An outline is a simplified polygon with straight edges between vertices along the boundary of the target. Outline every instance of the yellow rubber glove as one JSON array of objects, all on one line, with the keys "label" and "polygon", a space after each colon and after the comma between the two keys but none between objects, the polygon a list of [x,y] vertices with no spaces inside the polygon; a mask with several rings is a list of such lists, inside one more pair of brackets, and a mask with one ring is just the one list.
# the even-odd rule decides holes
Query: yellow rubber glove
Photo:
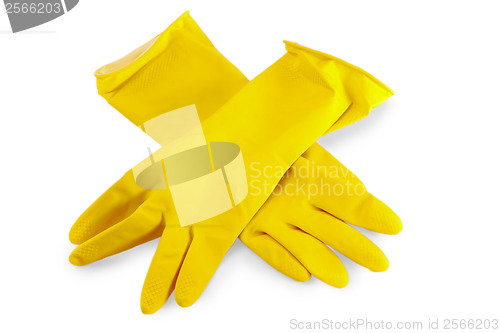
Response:
[{"label": "yellow rubber glove", "polygon": [[[312,274],[327,284],[337,287],[344,287],[348,281],[348,274],[340,260],[326,245],[338,251],[355,262],[376,272],[388,270],[389,262],[384,253],[369,239],[345,222],[375,232],[394,235],[402,231],[402,223],[399,217],[387,206],[367,191],[362,182],[349,170],[316,142],[299,158],[281,180],[275,192],[267,201],[240,235],[240,240],[270,265],[282,273],[298,281],[307,281]],[[348,109],[327,132],[328,133],[346,126],[367,116],[371,110],[382,103],[393,94],[392,90],[368,73],[338,58],[294,44],[293,47],[307,50],[317,56],[317,65],[327,68],[333,64],[338,68],[346,83],[346,90],[352,102]]]},{"label": "yellow rubber glove", "polygon": [[[168,215],[172,213],[165,210],[164,203],[155,204],[151,191],[136,187],[133,175],[129,172],[90,207],[75,224],[70,234],[70,239],[77,244],[87,241],[72,254],[71,261],[76,264],[85,264],[124,250],[159,236],[163,228],[164,220],[169,220]],[[212,65],[222,66],[223,70],[215,68],[211,75],[199,76],[200,79],[182,81],[170,72],[161,77],[161,73],[154,73],[156,69],[149,72],[141,69],[145,66],[155,68],[147,61],[142,61],[139,55],[146,56],[151,59],[156,57],[150,49],[146,49],[153,44],[149,43],[145,48],[133,53],[120,61],[105,67],[97,74],[98,78],[102,82],[99,86],[101,94],[108,95],[111,104],[118,105],[123,101],[122,95],[124,91],[132,91],[138,104],[146,105],[146,109],[153,110],[159,114],[163,110],[154,107],[160,103],[174,103],[169,107],[173,108],[186,104],[181,100],[190,100],[197,99],[197,105],[207,105],[205,109],[209,112],[215,109],[207,106],[216,105],[219,100],[223,100],[225,96],[219,94],[231,89],[236,89],[244,83],[245,79],[235,68],[223,61],[212,61]],[[153,74],[160,80],[168,80],[188,85],[192,88],[187,92],[178,87],[175,94],[168,95],[165,99],[165,91],[156,95],[152,94],[149,99],[141,99],[143,93],[148,94],[148,89],[159,90],[154,84],[145,84],[147,89],[143,86]],[[366,98],[360,99],[349,108],[354,110],[357,105],[362,112],[351,112],[351,119],[358,119],[366,114],[375,105],[390,95],[383,89],[379,89],[380,93],[375,104],[373,100],[364,103]],[[206,44],[211,46],[200,47],[199,52],[194,54],[198,56],[204,53],[214,54],[213,58],[205,55],[199,59],[195,60],[189,69],[200,74],[196,66],[198,62],[204,70],[202,59],[222,58],[213,48],[210,44]],[[192,36],[199,32],[196,25],[186,23],[192,20],[185,14],[181,20],[184,31],[190,32],[195,31]],[[128,108],[133,103],[133,99],[127,103],[122,103],[124,112],[129,112],[127,116],[134,119],[137,125],[144,119],[135,117],[133,107]],[[170,67],[159,60],[159,68],[167,68],[171,71],[178,68],[179,64]],[[274,262],[260,252],[254,244],[248,245],[270,263]],[[122,65],[138,59],[135,63],[141,63],[140,67]],[[174,53],[164,58],[171,59],[179,55]],[[212,74],[225,72],[226,78]],[[339,127],[343,119],[347,119],[345,115],[335,125]],[[374,253],[383,256],[379,249],[375,248]],[[249,231],[245,239],[252,239],[252,235]],[[108,89],[113,85],[121,87],[119,89]],[[301,276],[297,278],[297,274],[287,274],[300,280]],[[283,271],[282,266],[278,263],[275,267]],[[160,293],[156,297],[161,299],[166,296]],[[143,310],[148,313],[147,305],[143,304]],[[270,206],[273,200],[268,200],[265,205]],[[174,47],[170,40],[166,45]],[[183,70],[175,72],[182,76]],[[210,93],[207,101],[207,89]],[[262,248],[269,245],[264,242]],[[143,295],[143,301],[149,299]],[[350,93],[356,96],[356,91]],[[264,216],[259,211],[258,216]],[[158,213],[163,216],[158,219]],[[103,73],[114,72],[110,75]],[[370,77],[365,75],[368,82]],[[128,89],[132,85],[135,89]],[[155,49],[159,48],[156,42]],[[219,80],[211,83],[213,79]]]}]

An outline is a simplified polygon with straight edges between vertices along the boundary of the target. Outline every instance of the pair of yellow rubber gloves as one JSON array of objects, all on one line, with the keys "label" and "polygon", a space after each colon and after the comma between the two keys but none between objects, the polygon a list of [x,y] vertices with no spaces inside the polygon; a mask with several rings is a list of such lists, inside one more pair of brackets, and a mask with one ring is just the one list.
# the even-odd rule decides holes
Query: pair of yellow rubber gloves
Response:
[{"label": "pair of yellow rubber gloves", "polygon": [[[394,93],[368,73],[339,59],[294,43],[285,42],[287,53],[251,82],[218,51],[190,16],[186,12],[158,36],[121,59],[96,70],[98,91],[113,107],[159,142],[179,154],[153,154],[145,170],[165,174],[171,159],[183,154],[168,137],[183,122],[175,123],[175,112],[188,108],[196,110],[207,143],[194,141],[187,147],[201,151],[202,158],[192,160],[177,171],[181,179],[186,168],[196,179],[187,178],[180,185],[195,182],[202,190],[198,193],[177,188],[168,174],[163,185],[139,186],[139,175],[133,170],[128,172],[89,207],[74,224],[70,232],[70,241],[78,246],[70,256],[70,262],[76,265],[85,265],[161,237],[143,286],[141,304],[142,313],[151,314],[161,308],[174,290],[177,303],[181,306],[190,306],[198,299],[226,253],[237,238],[277,270],[295,280],[306,281],[313,275],[331,286],[344,287],[348,282],[347,270],[330,247],[373,271],[385,271],[389,261],[379,248],[350,224],[380,233],[397,234],[403,228],[400,219],[390,208],[366,191],[360,180],[315,142],[320,136],[359,120]],[[229,209],[221,213],[213,212],[207,219],[182,225],[180,212],[203,216],[211,204],[218,205],[225,200],[229,202]],[[174,122],[173,126],[165,122],[167,130],[146,131],[150,121],[166,116]],[[233,143],[228,152],[221,152],[222,160],[216,159],[220,143]],[[242,186],[237,174],[243,169],[247,172]],[[175,205],[180,191],[184,206]],[[239,147],[242,159],[232,158],[239,153],[233,147]],[[224,192],[219,186],[221,179],[226,188]]]}]

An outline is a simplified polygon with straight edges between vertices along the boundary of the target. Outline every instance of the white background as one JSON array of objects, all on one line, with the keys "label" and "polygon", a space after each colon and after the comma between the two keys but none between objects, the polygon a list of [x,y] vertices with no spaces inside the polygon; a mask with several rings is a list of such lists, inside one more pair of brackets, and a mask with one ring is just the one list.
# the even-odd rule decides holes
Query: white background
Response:
[{"label": "white background", "polygon": [[[23,33],[11,34],[6,14],[0,12],[0,205],[0,332],[233,332],[289,332],[292,318],[302,321],[365,319],[376,321],[417,321],[500,317],[499,221],[500,64],[498,2],[492,1],[166,1],[83,0],[65,16]],[[139,305],[141,286],[157,243],[153,242],[85,267],[74,267],[66,260],[74,247],[68,240],[69,229],[80,213],[117,179],[145,156],[152,141],[97,95],[93,73],[96,68],[118,58],[155,36],[187,9],[220,51],[251,79],[284,54],[283,38],[335,55],[365,69],[391,87],[397,94],[365,119],[320,140],[323,145],[363,180],[369,190],[393,208],[404,221],[404,231],[396,237],[366,233],[385,251],[392,265],[386,273],[372,273],[341,256],[350,274],[350,285],[337,290],[315,279],[305,283],[294,282],[274,270],[237,240],[199,301],[189,308],[178,307],[172,298],[155,316],[142,315]]]}]

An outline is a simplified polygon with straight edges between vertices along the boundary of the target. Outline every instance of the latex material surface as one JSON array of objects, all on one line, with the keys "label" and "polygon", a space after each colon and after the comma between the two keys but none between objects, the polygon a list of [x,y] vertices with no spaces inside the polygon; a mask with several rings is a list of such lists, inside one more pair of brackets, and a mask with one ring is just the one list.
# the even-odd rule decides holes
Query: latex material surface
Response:
[{"label": "latex material surface", "polygon": [[[359,107],[351,99],[352,94],[338,66],[328,65],[323,55],[319,56],[305,48],[288,44],[289,52],[247,87],[244,76],[221,56],[190,18],[185,14],[165,32],[141,50],[126,59],[97,71],[99,92],[117,109],[138,125],[168,110],[195,103],[199,109],[199,114],[211,140],[237,142],[249,152],[249,161],[286,168],[320,135],[326,132],[346,110],[364,114],[390,96],[391,92],[351,66],[351,77],[357,77],[373,83],[367,99],[363,93],[366,107]],[[129,248],[159,236],[163,236],[144,285],[141,305],[144,313],[151,313],[160,308],[175,287],[179,305],[189,305],[197,299],[225,253],[241,230],[267,198],[265,194],[256,196],[237,209],[199,226],[182,228],[177,225],[168,190],[161,191],[142,189],[135,184],[133,175],[129,172],[93,204],[74,225],[70,234],[71,241],[80,245],[69,258],[75,264],[86,264]],[[298,280],[303,280],[308,274],[306,267],[314,272],[313,266],[300,261],[288,260],[298,268],[289,273],[274,261],[275,255],[282,253],[288,257],[297,250],[283,252],[281,248],[265,250],[271,242],[251,242],[258,227],[243,233],[242,238],[252,249],[281,271]],[[251,120],[258,120],[255,131],[241,137],[242,130],[247,131]],[[243,86],[245,90],[237,94],[220,111],[214,112]],[[341,287],[347,281],[338,273],[338,282],[330,283]],[[266,220],[267,211],[261,210],[256,216],[261,221]],[[264,205],[272,207],[275,200],[273,195]],[[317,112],[317,119],[308,118],[311,110]],[[282,155],[276,154],[284,147],[292,147]],[[306,135],[297,139],[294,134],[306,131]],[[271,181],[275,184],[281,179],[276,174]],[[276,112],[276,118],[268,118],[270,111]],[[378,255],[381,251],[371,246],[372,252]],[[266,160],[261,160],[262,153],[270,157]],[[289,115],[291,119],[283,119],[283,114]],[[227,128],[226,124],[234,124],[232,128]]]}]

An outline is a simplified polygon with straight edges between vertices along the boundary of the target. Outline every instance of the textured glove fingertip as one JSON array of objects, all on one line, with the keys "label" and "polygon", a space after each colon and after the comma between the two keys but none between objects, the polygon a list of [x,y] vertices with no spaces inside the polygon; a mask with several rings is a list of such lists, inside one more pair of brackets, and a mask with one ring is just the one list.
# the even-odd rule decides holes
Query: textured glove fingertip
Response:
[{"label": "textured glove fingertip", "polygon": [[82,266],[86,264],[77,256],[76,256],[72,253],[69,257],[69,259],[70,263],[76,266]]},{"label": "textured glove fingertip", "polygon": [[385,255],[384,255],[382,259],[377,263],[371,267],[370,268],[371,271],[374,272],[383,272],[389,269],[389,262]]},{"label": "textured glove fingertip", "polygon": [[93,236],[91,234],[92,226],[90,222],[86,219],[78,219],[74,224],[71,229],[69,234],[69,238],[70,242],[76,245],[78,245],[84,242]]}]

